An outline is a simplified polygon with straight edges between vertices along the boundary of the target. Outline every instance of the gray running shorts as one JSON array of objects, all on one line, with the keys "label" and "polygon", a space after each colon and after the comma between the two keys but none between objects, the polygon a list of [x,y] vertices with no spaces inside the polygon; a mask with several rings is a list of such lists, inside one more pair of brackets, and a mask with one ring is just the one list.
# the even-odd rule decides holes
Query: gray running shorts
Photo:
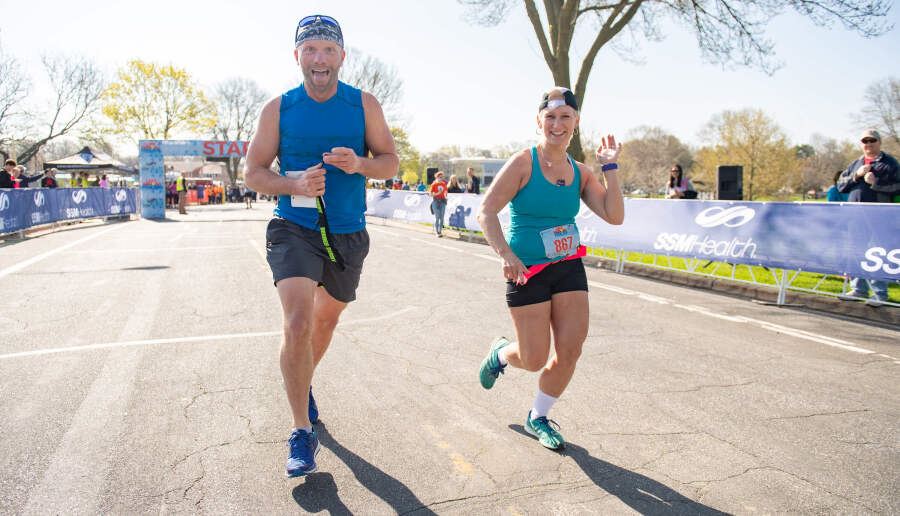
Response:
[{"label": "gray running shorts", "polygon": [[266,234],[267,261],[272,271],[275,285],[282,279],[293,277],[304,277],[314,280],[327,291],[329,295],[341,302],[348,303],[355,300],[364,260],[368,253],[370,244],[368,232],[364,229],[350,234],[333,234],[331,245],[339,251],[347,267],[342,271],[329,259],[323,243],[319,231],[306,228],[281,218],[274,218],[268,224]]}]

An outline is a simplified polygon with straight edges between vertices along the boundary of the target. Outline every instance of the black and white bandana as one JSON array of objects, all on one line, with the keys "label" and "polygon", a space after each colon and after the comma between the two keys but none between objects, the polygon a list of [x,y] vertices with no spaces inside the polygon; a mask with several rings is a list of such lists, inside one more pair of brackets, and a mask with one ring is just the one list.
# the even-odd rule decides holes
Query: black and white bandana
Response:
[{"label": "black and white bandana", "polygon": [[316,16],[311,22],[308,17],[300,21],[295,33],[295,48],[299,46],[307,40],[320,40],[333,41],[343,48],[344,44],[341,28],[334,19],[326,16]]}]

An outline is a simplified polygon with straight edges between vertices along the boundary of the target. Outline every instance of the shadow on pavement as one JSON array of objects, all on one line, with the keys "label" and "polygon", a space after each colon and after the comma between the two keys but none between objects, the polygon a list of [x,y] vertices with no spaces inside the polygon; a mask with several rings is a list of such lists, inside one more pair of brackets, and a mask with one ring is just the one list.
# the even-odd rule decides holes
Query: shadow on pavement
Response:
[{"label": "shadow on pavement", "polygon": [[[706,515],[724,515],[729,514],[717,510],[690,499],[671,488],[655,480],[592,456],[585,448],[566,442],[566,447],[560,454],[571,458],[596,485],[610,494],[615,496],[636,512],[645,515],[699,514]],[[514,424],[508,428],[533,440],[532,436],[526,433],[522,425]]]},{"label": "shadow on pavement", "polygon": [[292,492],[293,498],[302,509],[310,513],[318,513],[325,510],[332,515],[349,515],[353,513],[348,508],[339,498],[334,477],[329,473],[315,473],[306,477],[305,481],[294,488]]},{"label": "shadow on pavement", "polygon": [[[320,443],[331,451],[348,466],[360,484],[383,500],[398,514],[414,514],[431,515],[436,514],[426,507],[407,486],[338,443],[329,433],[323,422],[316,425],[316,430]],[[313,512],[327,510],[332,514],[350,514],[349,510],[340,499],[333,476],[328,473],[314,473],[306,478],[305,482],[294,488],[292,494],[296,502],[306,511]]]}]

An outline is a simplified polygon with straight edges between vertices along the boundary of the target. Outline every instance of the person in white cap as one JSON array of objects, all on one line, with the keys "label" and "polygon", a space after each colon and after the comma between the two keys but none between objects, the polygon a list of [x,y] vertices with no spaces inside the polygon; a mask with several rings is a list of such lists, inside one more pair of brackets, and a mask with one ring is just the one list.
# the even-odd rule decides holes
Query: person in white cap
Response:
[{"label": "person in white cap", "polygon": [[[881,136],[876,129],[866,129],[860,138],[863,155],[851,163],[838,179],[837,186],[839,192],[848,194],[848,202],[889,203],[900,193],[900,166],[895,158],[881,150]],[[880,280],[868,280],[861,278],[853,278],[850,283],[852,289],[839,297],[844,300],[868,299],[870,288],[874,295],[873,299],[867,301],[870,305],[877,306],[888,301],[888,283]]]}]

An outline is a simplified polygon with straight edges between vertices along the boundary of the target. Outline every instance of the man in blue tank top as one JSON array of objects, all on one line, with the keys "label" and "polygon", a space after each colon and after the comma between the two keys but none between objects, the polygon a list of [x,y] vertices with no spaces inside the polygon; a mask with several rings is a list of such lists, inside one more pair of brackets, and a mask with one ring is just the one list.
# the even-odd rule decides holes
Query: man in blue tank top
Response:
[{"label": "man in blue tank top", "polygon": [[[400,162],[380,104],[373,96],[337,80],[345,56],[342,31],[337,21],[321,14],[301,18],[295,33],[295,58],[303,74],[303,84],[269,101],[262,110],[257,130],[248,149],[245,173],[246,185],[259,193],[278,196],[278,203],[266,234],[267,258],[284,312],[284,337],[280,355],[280,364],[293,419],[286,470],[287,476],[300,476],[315,472],[319,443],[312,425],[319,418],[311,387],[312,374],[328,347],[339,317],[349,302],[354,301],[363,263],[369,248],[369,238],[365,228],[365,178],[386,179],[396,175]],[[279,174],[269,169],[276,158],[279,162]]]}]

